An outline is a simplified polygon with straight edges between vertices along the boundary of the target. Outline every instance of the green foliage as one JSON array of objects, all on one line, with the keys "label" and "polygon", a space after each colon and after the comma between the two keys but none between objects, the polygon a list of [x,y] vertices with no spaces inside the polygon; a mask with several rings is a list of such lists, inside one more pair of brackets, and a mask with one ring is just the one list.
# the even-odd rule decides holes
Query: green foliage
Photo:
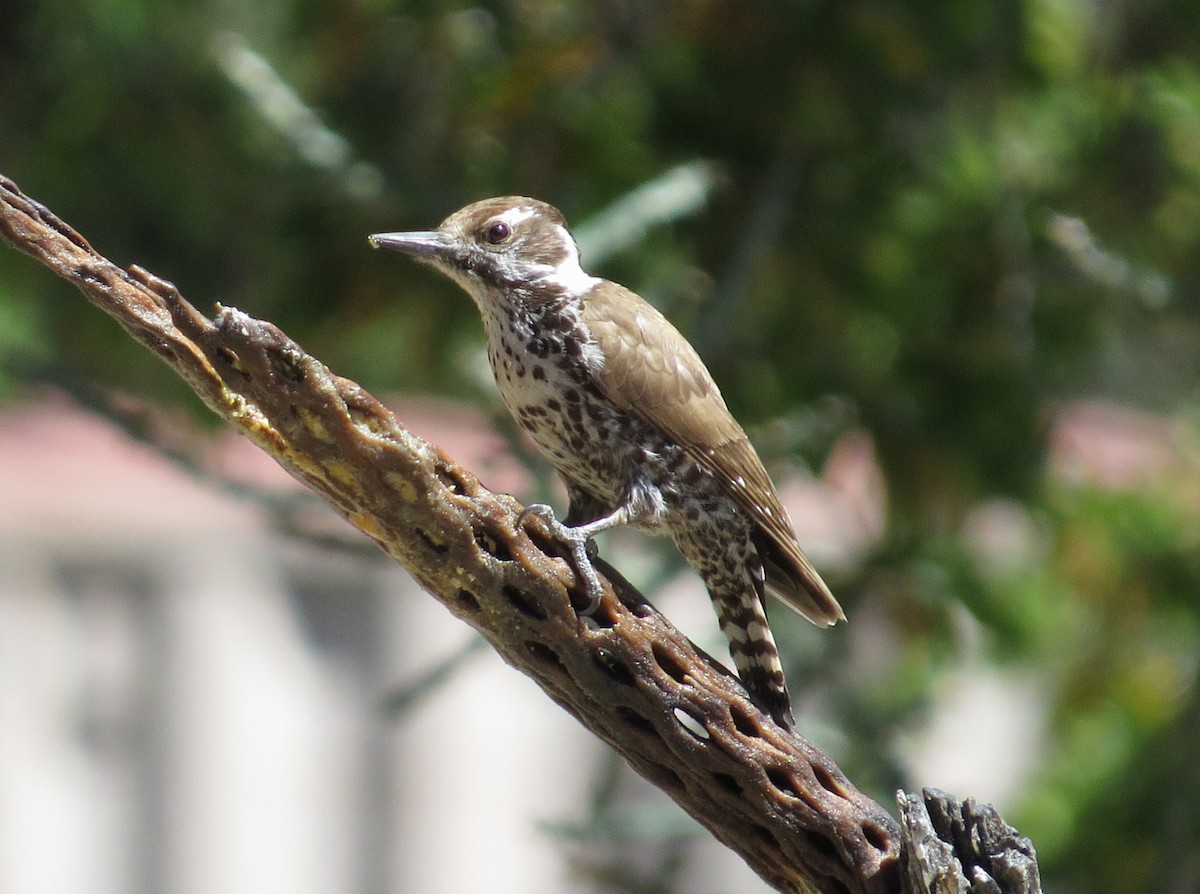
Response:
[{"label": "green foliage", "polygon": [[[1173,0],[1117,5],[1078,0],[1027,0],[1023,3],[765,2],[706,0],[675,4],[523,0],[470,7],[452,2],[215,4],[48,0],[17,5],[0,31],[0,169],[85,232],[103,253],[174,279],[193,301],[232,304],[273,320],[334,367],[376,390],[470,392],[474,382],[453,360],[479,335],[475,308],[444,281],[366,249],[368,232],[431,226],[464,202],[490,194],[529,193],[556,203],[579,226],[631,190],[684,162],[708,161],[719,184],[695,216],[655,227],[601,270],[652,297],[692,335],[743,421],[792,420],[780,447],[816,464],[844,431],[870,432],[886,477],[890,509],[884,542],[837,583],[851,614],[879,613],[893,642],[867,674],[837,669],[846,656],[824,653],[813,684],[830,688],[850,770],[886,789],[902,780],[887,731],[918,719],[934,682],[976,649],[995,662],[1036,668],[1051,708],[1037,769],[1021,797],[1018,823],[1040,846],[1045,874],[1067,891],[1166,890],[1175,848],[1200,841],[1200,785],[1186,755],[1199,754],[1200,522],[1194,437],[1200,353],[1200,5]],[[170,395],[154,360],[13,252],[0,252],[0,361],[9,377],[35,363],[60,377]],[[1182,460],[1156,486],[1119,491],[1057,480],[1047,452],[1056,408],[1088,396],[1163,413],[1183,433]],[[1006,506],[1025,544],[998,567],[964,532],[981,505]]]}]

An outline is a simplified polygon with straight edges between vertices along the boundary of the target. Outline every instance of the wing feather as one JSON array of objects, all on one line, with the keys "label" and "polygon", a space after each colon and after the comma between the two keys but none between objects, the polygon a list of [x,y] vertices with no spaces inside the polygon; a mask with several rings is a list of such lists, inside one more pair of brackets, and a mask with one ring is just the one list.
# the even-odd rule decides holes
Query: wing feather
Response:
[{"label": "wing feather", "polygon": [[726,406],[718,388],[692,346],[656,309],[628,290],[607,281],[585,296],[583,320],[596,340],[605,365],[594,373],[597,387],[616,406],[659,428],[668,439],[683,445],[691,457],[716,477],[755,523],[754,542],[764,562],[768,586],[785,603],[817,625],[827,626],[845,618],[842,610],[797,543],[792,526],[775,489],[751,443]]}]

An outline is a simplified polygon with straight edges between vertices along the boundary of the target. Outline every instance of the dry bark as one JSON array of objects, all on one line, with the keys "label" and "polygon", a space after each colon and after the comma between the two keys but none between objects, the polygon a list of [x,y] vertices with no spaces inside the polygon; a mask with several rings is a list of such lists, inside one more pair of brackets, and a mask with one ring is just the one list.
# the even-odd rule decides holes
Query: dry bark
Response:
[{"label": "dry bark", "polygon": [[905,891],[918,894],[1037,894],[1042,889],[1033,844],[1008,825],[991,805],[979,805],[970,799],[961,803],[951,795],[934,789],[925,789],[920,796],[901,792],[898,797],[903,828],[901,861],[905,872]]}]

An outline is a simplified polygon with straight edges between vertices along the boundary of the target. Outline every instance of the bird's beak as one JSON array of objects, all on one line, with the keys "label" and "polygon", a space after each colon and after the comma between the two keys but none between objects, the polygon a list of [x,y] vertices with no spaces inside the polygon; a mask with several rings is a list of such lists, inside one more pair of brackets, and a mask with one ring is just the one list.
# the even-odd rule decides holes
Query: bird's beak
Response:
[{"label": "bird's beak", "polygon": [[430,260],[443,257],[453,248],[448,240],[440,231],[416,231],[373,234],[367,239],[373,248],[386,248],[401,252],[417,258]]}]

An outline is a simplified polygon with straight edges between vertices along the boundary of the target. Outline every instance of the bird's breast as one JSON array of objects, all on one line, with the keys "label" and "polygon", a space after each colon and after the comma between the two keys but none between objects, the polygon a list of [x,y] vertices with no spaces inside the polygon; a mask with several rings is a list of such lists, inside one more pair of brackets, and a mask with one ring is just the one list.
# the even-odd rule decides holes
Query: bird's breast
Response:
[{"label": "bird's breast", "polygon": [[522,429],[527,432],[569,486],[580,488],[607,506],[636,504],[642,521],[636,526],[658,533],[675,525],[692,523],[687,516],[707,514],[723,503],[716,481],[689,457],[685,449],[639,416],[618,407],[601,393],[593,378],[595,358],[588,359],[587,334],[582,325],[570,330],[532,325],[488,326],[488,354],[502,399]]},{"label": "bird's breast", "polygon": [[549,319],[487,320],[488,355],[500,395],[512,415],[569,484],[583,487],[598,498],[614,504],[625,496],[635,467],[630,452],[631,431],[640,423],[605,400],[593,383],[592,372],[599,361],[594,343],[586,329],[571,312],[554,313]]}]

